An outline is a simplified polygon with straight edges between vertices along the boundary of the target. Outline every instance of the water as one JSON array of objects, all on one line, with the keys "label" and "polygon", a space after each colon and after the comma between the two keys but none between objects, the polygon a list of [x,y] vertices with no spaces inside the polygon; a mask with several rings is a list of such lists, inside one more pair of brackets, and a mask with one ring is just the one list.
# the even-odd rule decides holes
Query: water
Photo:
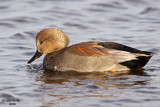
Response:
[{"label": "water", "polygon": [[[159,45],[160,37],[160,13],[159,0],[120,0],[122,1],[114,0],[44,0],[0,0],[0,44],[0,50],[0,106],[7,107],[11,105],[18,107],[87,107],[144,107],[151,107],[149,106],[159,107],[160,103],[160,68],[159,64],[160,60],[160,43]],[[36,50],[35,41],[36,33],[43,29],[49,27],[60,28],[70,37],[70,44],[91,40],[102,41],[109,41],[116,42],[131,46],[142,50],[151,51],[157,53],[145,67],[143,71],[137,71],[126,73],[111,74],[101,73],[82,73],[70,72],[66,73],[44,72],[42,66],[43,57],[37,60],[31,65],[27,66],[27,62],[32,56]],[[17,100],[14,102],[11,100]]]}]

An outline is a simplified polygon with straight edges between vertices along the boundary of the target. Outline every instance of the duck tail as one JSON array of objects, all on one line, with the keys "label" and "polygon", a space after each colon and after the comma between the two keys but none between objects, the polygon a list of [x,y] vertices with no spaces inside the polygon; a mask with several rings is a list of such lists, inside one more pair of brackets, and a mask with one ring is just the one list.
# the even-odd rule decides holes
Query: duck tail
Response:
[{"label": "duck tail", "polygon": [[153,52],[143,51],[142,50],[143,54],[149,55],[147,56],[153,56],[157,55],[157,54]]},{"label": "duck tail", "polygon": [[138,54],[136,58],[138,59],[136,59],[123,62],[119,63],[122,65],[127,67],[131,69],[139,69],[144,67],[148,62],[153,55],[155,55],[155,53],[151,52],[142,51],[144,52],[142,54]]}]

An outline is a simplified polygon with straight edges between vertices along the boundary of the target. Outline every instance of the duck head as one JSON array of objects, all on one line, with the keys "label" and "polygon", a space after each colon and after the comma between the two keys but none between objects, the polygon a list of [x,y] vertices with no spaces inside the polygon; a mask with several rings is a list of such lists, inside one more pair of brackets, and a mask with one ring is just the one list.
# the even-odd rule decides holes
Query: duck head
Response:
[{"label": "duck head", "polygon": [[69,42],[69,38],[66,36],[64,32],[58,29],[54,28],[47,28],[49,29],[45,29],[39,32],[36,37],[36,42],[37,50],[35,54],[33,56],[28,62],[28,64],[32,63],[35,60],[44,54],[51,53],[62,49],[68,46]]}]

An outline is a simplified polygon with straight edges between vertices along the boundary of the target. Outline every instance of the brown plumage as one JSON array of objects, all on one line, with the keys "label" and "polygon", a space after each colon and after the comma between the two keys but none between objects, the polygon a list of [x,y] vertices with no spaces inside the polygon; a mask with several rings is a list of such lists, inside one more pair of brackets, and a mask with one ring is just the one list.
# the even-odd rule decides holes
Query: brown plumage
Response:
[{"label": "brown plumage", "polygon": [[100,56],[104,56],[108,55],[108,51],[105,49],[103,49],[105,48],[99,45],[98,44],[97,46],[98,42],[89,41],[91,42],[85,42],[74,45],[72,46],[75,48],[72,48],[72,53],[76,55],[87,56],[93,56],[91,55]]},{"label": "brown plumage", "polygon": [[30,63],[40,56],[44,54],[47,54],[44,59],[43,65],[45,69],[50,70],[67,71],[72,70],[82,72],[104,71],[110,71],[108,70],[118,71],[134,69],[139,69],[143,67],[144,67],[151,57],[153,53],[149,52],[143,51],[123,45],[118,43],[110,42],[105,42],[91,41],[75,44],[68,47],[69,41],[68,37],[64,34],[61,30],[53,28],[49,28],[49,29],[42,30],[41,32],[37,34],[36,41],[37,47],[37,51],[33,57],[27,62]]}]

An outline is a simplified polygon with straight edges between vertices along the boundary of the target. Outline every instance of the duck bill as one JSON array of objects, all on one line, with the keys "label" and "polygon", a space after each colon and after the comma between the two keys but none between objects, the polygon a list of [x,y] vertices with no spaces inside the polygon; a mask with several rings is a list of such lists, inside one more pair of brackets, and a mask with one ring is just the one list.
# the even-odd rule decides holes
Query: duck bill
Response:
[{"label": "duck bill", "polygon": [[41,56],[42,56],[42,53],[37,50],[33,57],[28,61],[28,64],[32,63],[32,62]]}]

